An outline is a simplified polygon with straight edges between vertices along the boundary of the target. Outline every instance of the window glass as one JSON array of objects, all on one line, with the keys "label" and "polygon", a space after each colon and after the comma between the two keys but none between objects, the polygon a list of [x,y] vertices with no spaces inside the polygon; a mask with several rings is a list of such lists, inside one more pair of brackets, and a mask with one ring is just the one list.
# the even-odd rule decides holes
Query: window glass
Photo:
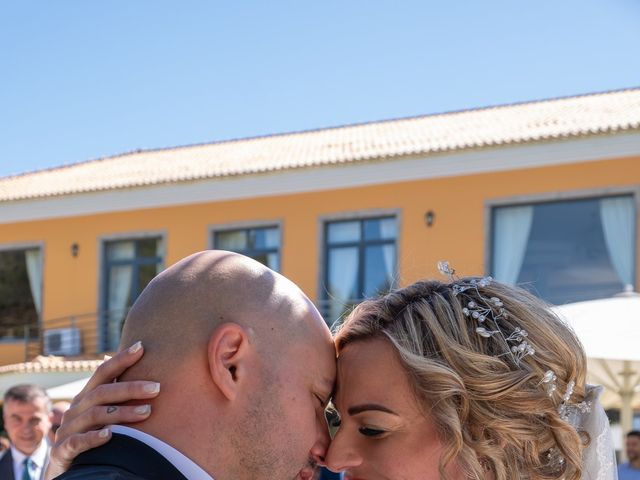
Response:
[{"label": "window glass", "polygon": [[495,208],[493,218],[493,241],[492,274],[499,280],[521,285],[554,305],[607,297],[623,291],[625,284],[634,284],[635,246],[635,211],[632,196],[622,196],[535,204],[526,206]]},{"label": "window glass", "polygon": [[325,237],[325,261],[324,296],[321,302],[321,311],[330,325],[363,299],[384,293],[390,289],[394,283],[397,271],[396,251],[397,221],[395,217],[378,218],[331,222],[326,224]]},{"label": "window glass", "polygon": [[105,242],[105,286],[104,299],[102,339],[102,348],[107,351],[113,351],[117,349],[119,342],[122,326],[128,310],[146,286],[162,270],[163,256],[163,241],[157,237],[139,239],[111,241]]},{"label": "window glass", "polygon": [[135,258],[135,241],[114,241],[106,243],[106,252],[108,261],[119,260],[130,260]]},{"label": "window glass", "polygon": [[329,243],[341,243],[356,242],[360,240],[361,221],[341,221],[339,222],[333,222],[328,225],[328,234],[327,238]]},{"label": "window glass", "polygon": [[41,293],[42,275],[40,253],[40,249],[31,249],[29,250],[14,250],[0,251],[0,338],[23,338],[25,334],[28,336],[35,335],[38,324],[39,310],[41,299]]},{"label": "window glass", "polygon": [[279,248],[279,228],[266,228],[264,229],[257,229],[256,242],[256,248]]},{"label": "window glass", "polygon": [[346,301],[359,298],[358,287],[358,247],[342,247],[340,248],[334,248],[329,251],[329,259],[328,264],[329,270],[328,281],[329,279],[328,288],[330,297],[336,299]]},{"label": "window glass", "polygon": [[375,219],[364,221],[365,238],[368,240],[383,239],[394,239],[397,235],[397,222],[395,218],[386,218],[384,219]]},{"label": "window glass", "polygon": [[220,231],[214,233],[214,244],[215,248],[236,252],[257,260],[275,271],[280,271],[280,229],[277,227],[257,227],[243,229]]},{"label": "window glass", "polygon": [[280,271],[279,258],[279,253],[256,253],[252,258],[257,261],[261,263],[271,269],[275,271]]},{"label": "window glass", "polygon": [[238,231],[218,232],[216,235],[216,248],[229,251],[243,251],[248,248],[246,231],[242,230]]},{"label": "window glass", "polygon": [[144,264],[139,266],[138,271],[138,288],[140,294],[144,290],[151,280],[156,276],[159,265],[152,264],[144,265]]},{"label": "window glass", "polygon": [[332,248],[328,253],[328,298],[329,302],[328,309],[324,313],[328,321],[337,319],[355,303],[360,296],[358,292],[358,247],[341,247],[339,248]]},{"label": "window glass", "polygon": [[151,238],[149,239],[143,239],[136,241],[137,246],[137,250],[136,256],[141,257],[154,257],[158,256],[158,248],[159,238]]},{"label": "window glass", "polygon": [[368,298],[386,292],[390,289],[393,282],[393,277],[395,273],[395,246],[391,245],[375,245],[366,247],[365,254],[365,272],[363,297]]}]

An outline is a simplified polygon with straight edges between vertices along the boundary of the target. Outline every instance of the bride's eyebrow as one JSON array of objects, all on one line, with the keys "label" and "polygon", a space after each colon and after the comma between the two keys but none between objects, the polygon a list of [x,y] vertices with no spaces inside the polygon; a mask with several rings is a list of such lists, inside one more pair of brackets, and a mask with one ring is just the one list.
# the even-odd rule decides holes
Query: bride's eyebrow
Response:
[{"label": "bride's eyebrow", "polygon": [[358,405],[350,407],[347,411],[350,416],[353,416],[366,411],[378,411],[398,416],[397,413],[382,405],[376,404],[361,404],[363,405]]}]

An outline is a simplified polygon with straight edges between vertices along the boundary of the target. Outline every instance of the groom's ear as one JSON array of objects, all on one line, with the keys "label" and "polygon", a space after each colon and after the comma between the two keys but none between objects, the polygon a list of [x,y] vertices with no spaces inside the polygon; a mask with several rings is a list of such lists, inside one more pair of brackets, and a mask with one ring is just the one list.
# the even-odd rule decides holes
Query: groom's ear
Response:
[{"label": "groom's ear", "polygon": [[224,323],[216,328],[209,339],[208,348],[208,357],[210,373],[213,381],[224,396],[229,400],[234,400],[238,394],[240,384],[245,380],[251,349],[246,331],[240,325],[233,323]]}]

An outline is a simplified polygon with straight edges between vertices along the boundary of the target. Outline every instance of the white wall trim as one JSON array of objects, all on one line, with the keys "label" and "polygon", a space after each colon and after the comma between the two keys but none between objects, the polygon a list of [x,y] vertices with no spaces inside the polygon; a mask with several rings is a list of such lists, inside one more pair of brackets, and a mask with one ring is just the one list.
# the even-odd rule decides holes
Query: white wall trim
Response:
[{"label": "white wall trim", "polygon": [[513,170],[620,158],[640,155],[640,132],[541,143],[507,146],[462,152],[445,153],[426,157],[359,163],[212,179],[194,182],[133,188],[0,203],[0,224],[161,207],[327,190],[415,180]]}]

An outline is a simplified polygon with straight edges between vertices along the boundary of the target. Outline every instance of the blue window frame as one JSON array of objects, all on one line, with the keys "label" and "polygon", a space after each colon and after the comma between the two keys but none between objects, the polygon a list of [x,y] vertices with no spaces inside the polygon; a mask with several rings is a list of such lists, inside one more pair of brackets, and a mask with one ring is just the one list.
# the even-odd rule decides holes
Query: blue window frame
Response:
[{"label": "blue window frame", "polygon": [[142,291],[153,278],[161,271],[163,263],[162,246],[163,242],[160,237],[145,237],[147,238],[105,241],[104,245],[103,272],[103,287],[101,344],[104,351],[115,351],[118,347],[123,322],[129,309]]},{"label": "blue window frame", "polygon": [[321,303],[321,309],[327,323],[331,324],[361,300],[386,292],[394,286],[397,275],[397,220],[395,216],[350,220],[343,220],[327,222],[324,229],[324,247],[325,257],[324,261],[323,296]]},{"label": "blue window frame", "polygon": [[265,226],[263,227],[256,227],[221,230],[214,232],[214,245],[216,249],[227,250],[242,254],[258,261],[275,271],[280,271],[281,264],[280,255],[280,230],[278,226]]}]

